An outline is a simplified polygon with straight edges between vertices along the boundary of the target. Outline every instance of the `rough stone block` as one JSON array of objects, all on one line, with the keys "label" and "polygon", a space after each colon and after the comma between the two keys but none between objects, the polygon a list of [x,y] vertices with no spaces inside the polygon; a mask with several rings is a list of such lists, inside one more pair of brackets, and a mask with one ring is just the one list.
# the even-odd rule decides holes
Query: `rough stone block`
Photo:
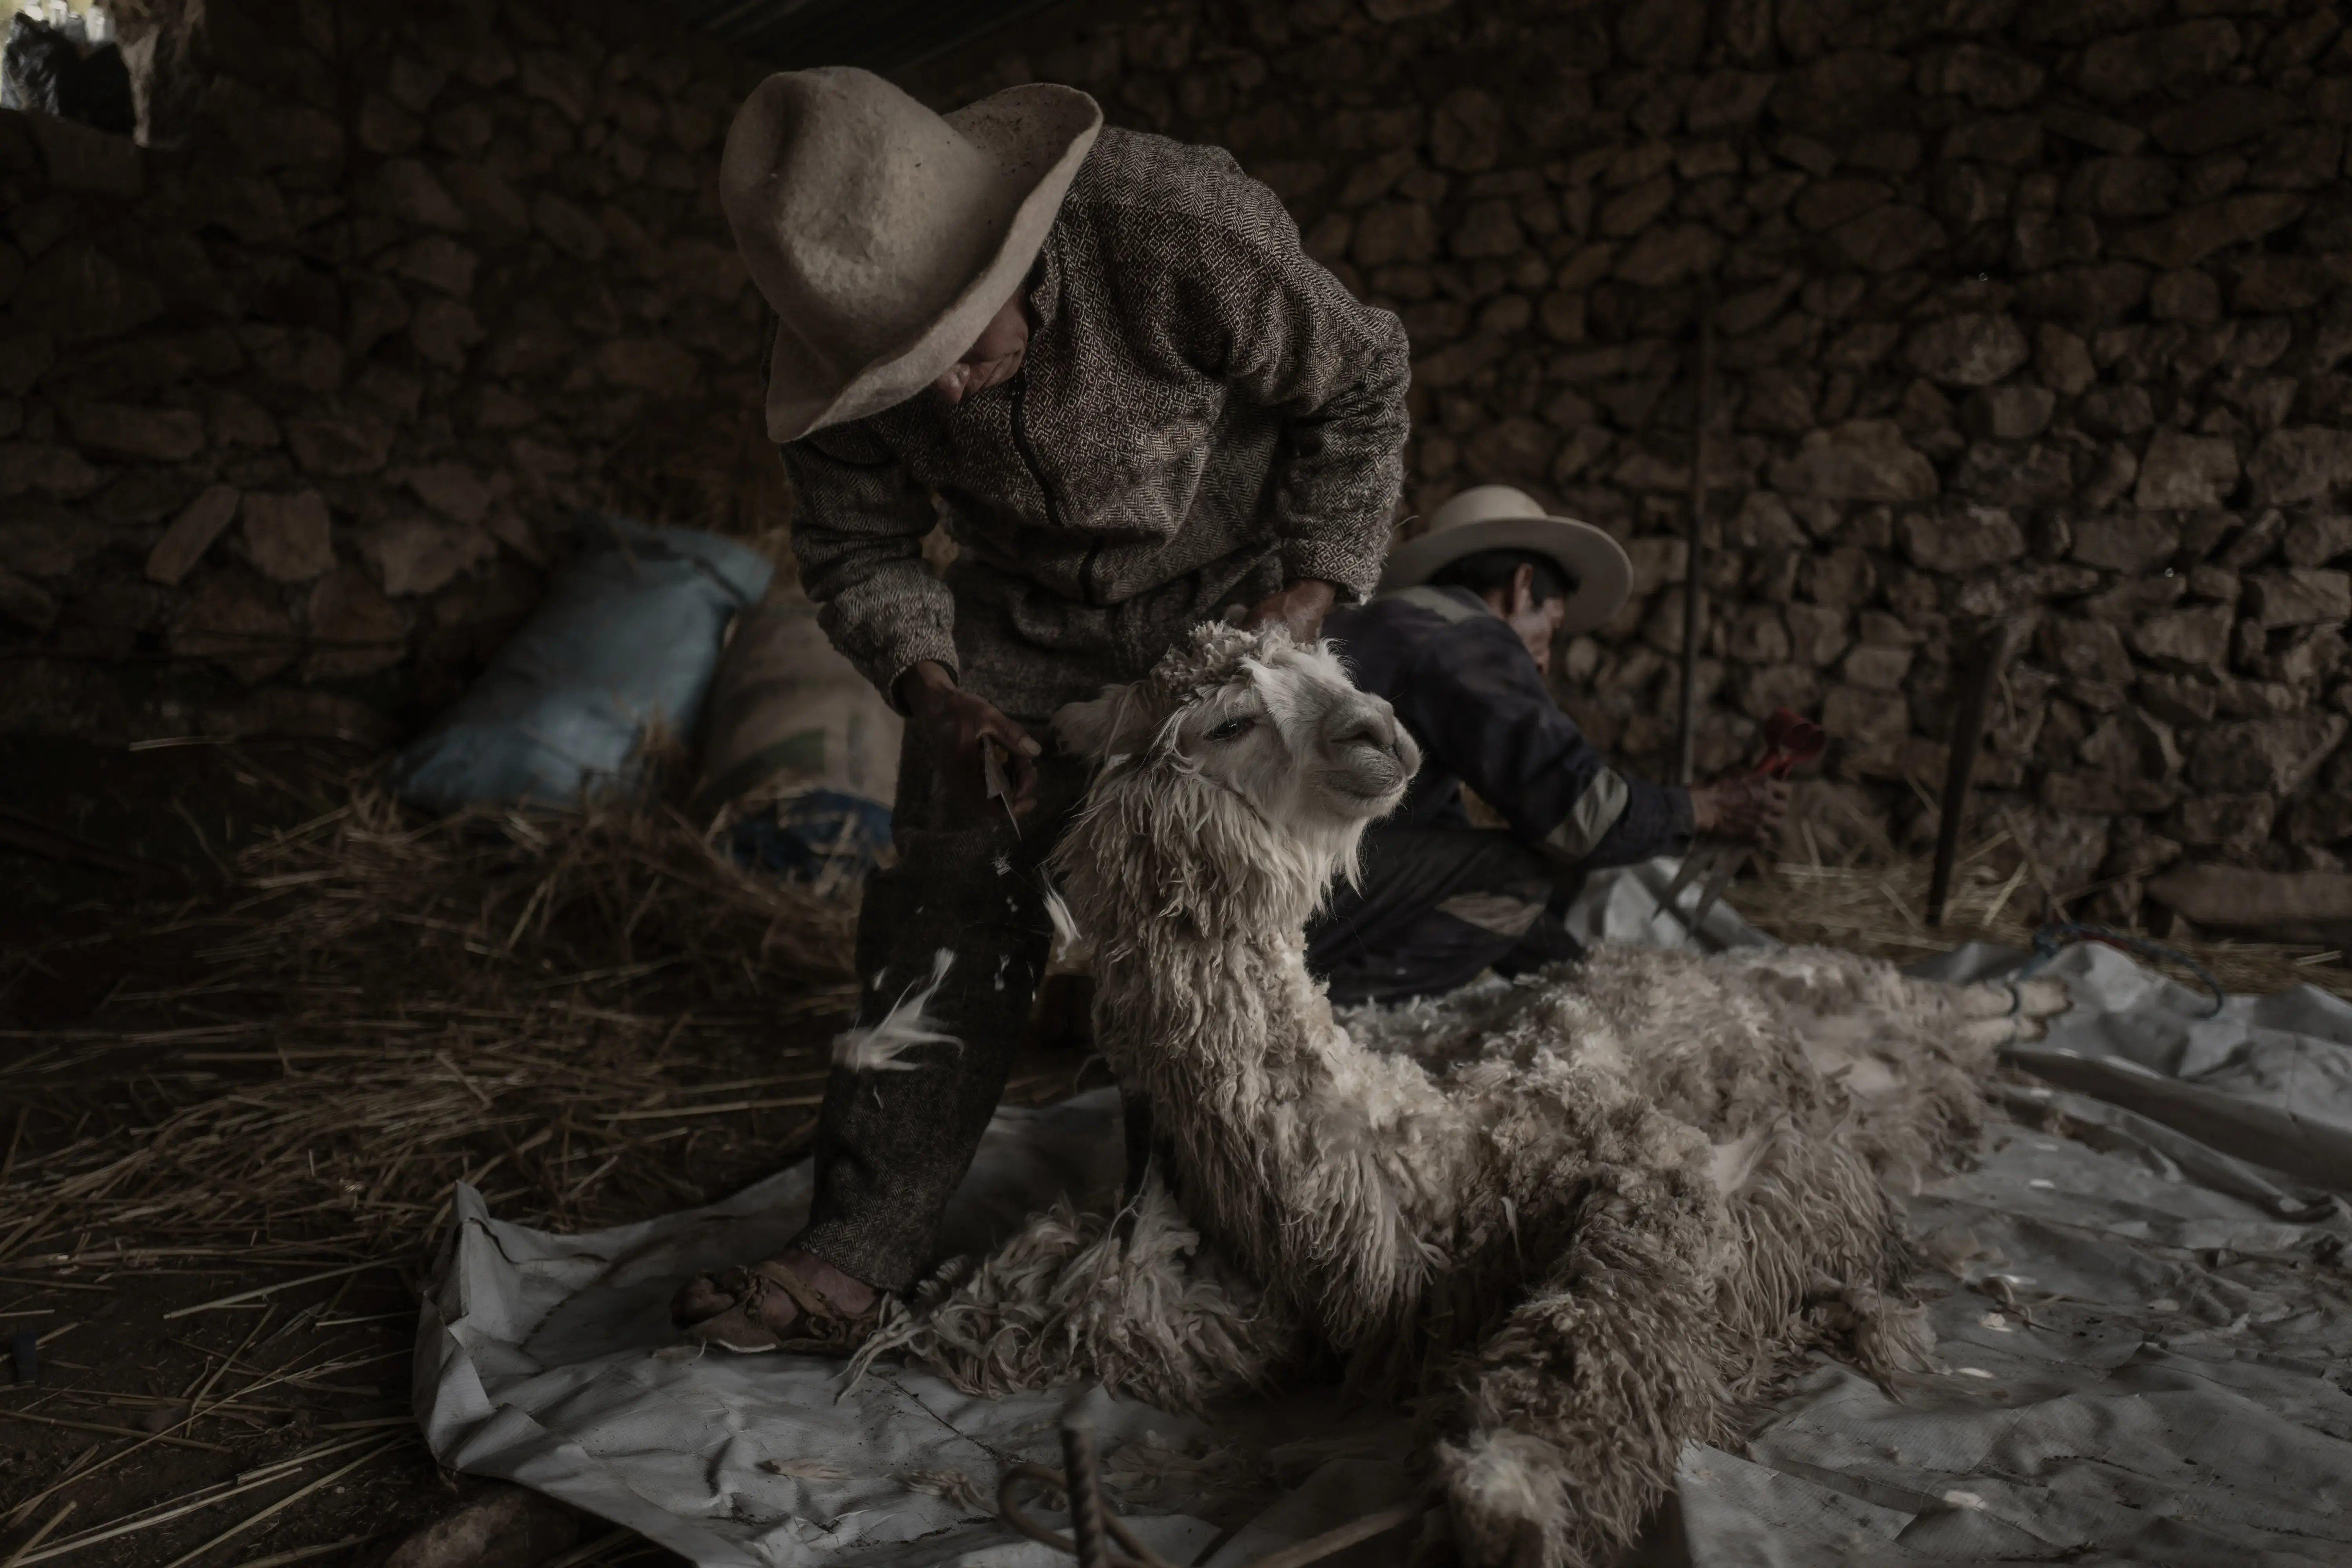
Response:
[{"label": "rough stone block", "polygon": [[451,462],[413,469],[404,477],[407,487],[436,512],[457,522],[473,524],[481,522],[488,512],[495,496],[491,486],[483,480],[477,470],[467,464]]},{"label": "rough stone block", "polygon": [[[2076,80],[2085,92],[2111,102],[2121,102],[2179,82],[2214,75],[2239,57],[2243,42],[2237,27],[2224,17],[2203,17],[2172,26],[2131,31],[2112,31],[2092,42],[2078,62]],[[2102,7],[2075,7],[2097,16]]]},{"label": "rough stone block", "polygon": [[2027,549],[2023,533],[2009,510],[1994,507],[1963,506],[1937,510],[1906,513],[1898,522],[1897,531],[1906,557],[1926,571],[1959,574],[2021,558]]},{"label": "rough stone block", "polygon": [[2056,394],[2045,387],[2023,383],[2011,383],[1978,390],[1964,401],[1959,413],[1963,426],[1978,438],[2008,441],[2025,440],[2040,434],[2049,424],[2055,408]]},{"label": "rough stone block", "polygon": [[2045,775],[2037,795],[2044,806],[2057,812],[2076,815],[2113,816],[2157,813],[2169,808],[2178,799],[2178,790],[2161,781],[2094,771],[2054,771]]},{"label": "rough stone block", "polygon": [[1809,435],[1797,454],[1772,465],[1772,488],[1784,495],[1824,500],[1896,502],[1926,500],[1937,494],[1938,483],[1932,462],[1905,444],[1899,426],[1890,420],[1856,420]]},{"label": "rough stone block", "polygon": [[400,221],[419,226],[452,232],[465,232],[471,226],[464,211],[429,167],[415,160],[403,158],[385,161],[363,185],[363,196],[374,209]]},{"label": "rough stone block", "polygon": [[247,554],[256,569],[274,583],[308,583],[333,567],[335,561],[331,535],[331,517],[323,496],[313,489],[292,494],[245,494],[239,510]]},{"label": "rough stone block", "polygon": [[305,616],[310,633],[302,673],[306,679],[338,679],[360,676],[399,664],[407,652],[407,619],[357,565],[344,563],[319,580],[308,598]]},{"label": "rough stone block", "polygon": [[232,565],[209,571],[195,585],[190,602],[168,637],[172,652],[183,658],[209,659],[243,682],[253,685],[278,672],[292,662],[298,637],[274,588],[252,573]]},{"label": "rough stone block", "polygon": [[447,237],[436,235],[421,237],[400,249],[392,259],[393,269],[401,277],[462,300],[470,295],[479,258],[476,252]]},{"label": "rough stone block", "polygon": [[2068,207],[2105,218],[2154,217],[2169,212],[2179,182],[2170,164],[2157,158],[2094,158],[2077,165],[2069,177],[2062,199]]},{"label": "rough stone block", "polygon": [[1969,387],[1985,386],[2002,380],[2023,364],[2031,355],[2030,344],[2015,321],[2003,314],[1965,313],[1932,321],[1914,332],[1905,346],[1906,360],[1917,373],[1945,385]]},{"label": "rough stone block", "polygon": [[2253,242],[2293,222],[2308,206],[2308,198],[2287,192],[2237,195],[2184,210],[2160,222],[2125,232],[2115,239],[2112,248],[2116,254],[2162,268],[2191,268],[2227,247]]},{"label": "rough stone block", "polygon": [[2263,631],[2298,626],[2340,624],[2352,618],[2352,574],[2321,568],[2294,568],[2286,571],[2254,573],[2244,578],[2244,602],[2251,621]]},{"label": "rough stone block", "polygon": [[448,524],[419,516],[391,521],[368,531],[362,538],[360,551],[374,567],[384,592],[396,597],[434,593],[465,572],[488,562],[495,555],[495,543],[478,527]]},{"label": "rough stone block", "polygon": [[36,584],[4,567],[0,567],[0,616],[39,633],[46,633],[55,625],[58,612],[58,605],[55,597]]},{"label": "rough stone block", "polygon": [[2297,426],[2273,430],[2256,448],[2248,465],[2249,489],[2255,505],[2276,506],[2327,500],[2336,490],[2352,486],[2352,431],[2315,426]]},{"label": "rough stone block", "polygon": [[1675,185],[1670,174],[1662,174],[1615,195],[1601,205],[1595,221],[1598,233],[1611,238],[1623,238],[1637,235],[1659,219],[1672,204]]},{"label": "rough stone block", "polygon": [[1915,657],[1915,650],[1906,647],[1865,644],[1856,647],[1845,656],[1840,673],[1849,685],[1867,689],[1885,691],[1899,691]]},{"label": "rough stone block", "polygon": [[2047,620],[2036,636],[2042,657],[2062,673],[2081,679],[2121,686],[2133,679],[2133,668],[2118,628],[2111,624],[2084,620]]},{"label": "rough stone block", "polygon": [[1910,733],[1910,707],[1902,694],[1843,684],[1830,688],[1823,700],[1822,724],[1828,735],[1854,748],[1868,748],[1898,742]]},{"label": "rough stone block", "polygon": [[2273,872],[2225,864],[2200,864],[2172,870],[2148,882],[2148,894],[2202,930],[2285,941],[2336,943],[2352,942],[2352,875],[2326,871]]},{"label": "rough stone block", "polygon": [[2159,113],[2149,123],[2150,132],[2160,145],[2176,155],[2197,157],[2260,135],[2294,118],[2294,104],[2283,94],[2265,87],[2228,83],[2214,88],[2197,98]]},{"label": "rough stone block", "polygon": [[419,302],[409,322],[408,337],[419,356],[428,362],[452,371],[464,369],[471,347],[483,340],[486,334],[473,310],[457,300],[435,297]]},{"label": "rough stone block", "polygon": [[2352,552],[2352,515],[2341,514],[2306,516],[2290,526],[2283,538],[2283,552],[2288,563],[2297,567],[2317,566]]},{"label": "rough stone block", "polygon": [[2221,507],[2236,485],[2241,471],[2234,447],[2227,438],[2193,437],[2168,426],[2156,432],[2141,458],[2134,504],[2144,510],[2208,510]]},{"label": "rough stone block", "polygon": [[39,331],[67,342],[123,335],[161,316],[164,299],[154,282],[121,266],[92,244],[69,241],[36,257],[29,264],[10,309],[19,323],[38,323]]},{"label": "rough stone block", "polygon": [[2263,793],[2193,795],[2183,802],[2168,825],[2171,835],[2188,846],[2217,847],[2243,853],[2268,840],[2275,817],[2276,801]]},{"label": "rough stone block", "polygon": [[1433,213],[1426,204],[1413,200],[1381,203],[1366,210],[1358,220],[1349,255],[1359,267],[1369,268],[1401,263],[1422,263],[1432,259],[1436,253],[1437,233]]},{"label": "rough stone block", "polygon": [[155,545],[145,563],[145,575],[152,581],[166,584],[179,584],[236,516],[241,497],[236,488],[223,483],[208,487],[180,513]]},{"label": "rough stone block", "polygon": [[1879,275],[1896,273],[1917,263],[1950,243],[1944,226],[1922,208],[1895,203],[1843,222],[1830,232],[1826,243],[1831,253],[1851,266]]},{"label": "rough stone block", "polygon": [[1643,288],[1668,288],[1713,272],[1724,254],[1724,240],[1705,226],[1691,224],[1649,229],[1620,256],[1613,269],[1617,278]]},{"label": "rough stone block", "polygon": [[2233,606],[2225,604],[2206,605],[2154,616],[2131,631],[2131,645],[2143,658],[2178,670],[2217,668],[2228,656],[2230,636],[2236,618]]},{"label": "rough stone block", "polygon": [[532,222],[530,209],[509,182],[494,170],[478,163],[459,161],[446,164],[441,173],[448,193],[466,216],[472,230],[491,245],[502,247],[517,245],[530,236]]},{"label": "rough stone block", "polygon": [[279,446],[282,437],[277,422],[264,407],[240,394],[224,387],[211,392],[208,427],[212,441],[219,447],[265,448]]},{"label": "rough stone block", "polygon": [[103,403],[68,404],[63,411],[73,438],[83,450],[105,457],[174,463],[191,458],[204,447],[205,435],[202,417],[192,411]]},{"label": "rough stone block", "polygon": [[376,472],[386,463],[396,434],[394,425],[383,416],[357,403],[324,405],[318,412],[289,416],[283,424],[285,442],[302,470],[317,475],[347,477]]},{"label": "rough stone block", "polygon": [[35,492],[64,501],[89,495],[102,481],[102,475],[72,448],[45,442],[16,441],[0,443],[0,499]]},{"label": "rough stone block", "polygon": [[2169,562],[2179,550],[2179,529],[2164,518],[2148,512],[2084,519],[2074,523],[2071,558],[2099,567],[2135,575],[2153,571]]},{"label": "rough stone block", "polygon": [[533,199],[530,207],[535,230],[561,253],[582,264],[593,265],[604,258],[610,239],[598,221],[579,205],[550,191],[541,191]]},{"label": "rough stone block", "polygon": [[2189,777],[2195,788],[2210,793],[2251,793],[2290,794],[2302,786],[2342,742],[2351,722],[2340,714],[2308,712],[2208,726],[2192,738]]}]

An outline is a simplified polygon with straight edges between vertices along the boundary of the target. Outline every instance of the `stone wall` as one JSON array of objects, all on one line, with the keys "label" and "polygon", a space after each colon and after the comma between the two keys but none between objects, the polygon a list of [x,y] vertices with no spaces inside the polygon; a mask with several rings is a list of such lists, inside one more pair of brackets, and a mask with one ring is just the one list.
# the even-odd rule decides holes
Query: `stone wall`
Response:
[{"label": "stone wall", "polygon": [[[910,82],[942,106],[1031,76],[1087,87],[1118,123],[1226,145],[1291,205],[1314,254],[1408,323],[1417,357],[1406,524],[1466,482],[1509,479],[1620,534],[1637,564],[1637,595],[1613,624],[1562,650],[1562,693],[1602,742],[1659,773],[1673,740],[1698,300],[1712,290],[1720,369],[1703,761],[1734,764],[1775,705],[1817,711],[1838,740],[1810,819],[1822,846],[1931,831],[1956,644],[1972,625],[2014,612],[2040,621],[2000,700],[1976,832],[2011,825],[2052,881],[2128,915],[2144,876],[2180,856],[2282,869],[2334,868],[2352,847],[2352,695],[2343,625],[2352,607],[2351,34],[2313,0],[1154,0],[1066,6]],[[711,185],[719,137],[759,67],[713,48],[649,40],[605,7],[213,0],[204,87],[184,146],[145,152],[21,116],[0,122],[0,720],[142,733],[273,723],[368,727],[429,714],[525,609],[581,504],[772,537],[788,508],[756,417],[761,309],[730,250]]]},{"label": "stone wall", "polygon": [[1776,705],[1818,712],[1837,741],[1811,820],[1826,848],[1868,824],[1906,843],[1932,831],[1957,640],[1990,616],[2032,612],[2041,626],[1999,701],[1977,832],[2012,823],[2062,891],[2107,881],[2102,912],[2134,913],[2143,876],[2179,856],[2281,868],[2333,868],[2352,845],[2352,690],[2344,640],[2352,565],[2352,188],[2347,185],[2352,44],[2335,6],[2301,0],[1165,0],[1105,24],[1066,11],[984,60],[942,62],[918,85],[942,106],[1031,76],[1087,87],[1118,123],[1225,145],[1288,202],[1314,254],[1408,324],[1416,359],[1408,510],[1419,515],[1467,482],[1510,479],[1618,533],[1636,563],[1636,596],[1613,624],[1564,649],[1563,695],[1602,742],[1662,771],[1673,744],[1700,291],[1712,288],[1721,365],[1703,762],[1734,764]]},{"label": "stone wall", "polygon": [[182,145],[146,149],[39,116],[0,114],[0,723],[135,737],[199,730],[324,729],[382,738],[444,703],[527,609],[581,507],[753,534],[783,527],[783,481],[757,417],[762,309],[736,257],[715,197],[717,152],[733,106],[759,70],[713,47],[646,39],[638,15],[604,6],[210,0]]}]

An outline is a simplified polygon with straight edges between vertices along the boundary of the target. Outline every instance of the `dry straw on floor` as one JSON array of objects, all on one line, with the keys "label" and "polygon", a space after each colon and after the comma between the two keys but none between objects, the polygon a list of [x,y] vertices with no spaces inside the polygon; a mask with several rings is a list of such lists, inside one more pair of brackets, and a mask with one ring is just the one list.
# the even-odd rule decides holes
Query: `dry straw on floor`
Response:
[{"label": "dry straw on floor", "polygon": [[[59,1245],[307,1257],[414,1258],[436,1232],[456,1179],[485,1185],[508,1214],[564,1227],[640,1215],[709,1197],[684,1172],[774,1162],[806,1122],[823,1083],[824,1023],[849,1011],[852,903],[740,873],[675,814],[612,808],[569,814],[476,812],[420,829],[380,792],[363,785],[345,806],[248,851],[240,866],[246,895],[226,911],[192,918],[208,973],[172,993],[114,996],[115,1004],[170,1009],[173,1028],[20,1035],[0,1096],[72,1097],[75,1085],[128,1077],[143,1116],[91,1119],[94,1130],[17,1169],[0,1258]],[[712,1076],[714,1061],[758,1068]]]},{"label": "dry straw on floor", "polygon": [[[1931,862],[1885,852],[1832,862],[1810,847],[1804,858],[1777,860],[1730,890],[1727,898],[1753,924],[1784,941],[1822,943],[1908,962],[1973,941],[2022,947],[2030,942],[2053,891],[2031,856],[2004,830],[1985,840],[1958,858],[1941,927],[1925,923]],[[2352,969],[2342,952],[2308,946],[2167,939],[2162,943],[2194,959],[2231,992],[2273,993],[2305,983],[2352,1000]],[[2188,985],[2200,984],[2185,965],[2166,964],[2167,973]]]}]

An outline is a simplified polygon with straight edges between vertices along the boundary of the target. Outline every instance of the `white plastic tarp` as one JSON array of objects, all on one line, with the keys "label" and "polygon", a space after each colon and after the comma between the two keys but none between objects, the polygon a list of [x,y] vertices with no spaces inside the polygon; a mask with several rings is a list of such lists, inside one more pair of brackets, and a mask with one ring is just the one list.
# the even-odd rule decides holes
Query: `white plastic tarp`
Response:
[{"label": "white plastic tarp", "polygon": [[[2031,1057],[2054,1081],[2001,1089],[1993,1122],[1962,1169],[1908,1196],[1945,1370],[1884,1387],[1836,1363],[1818,1363],[1755,1426],[1745,1456],[1692,1447],[1661,1526],[1660,1554],[1705,1568],[1868,1562],[2300,1564],[2352,1563],[2352,1222],[2327,1187],[2352,1192],[2352,1007],[2313,990],[2211,1004],[2105,948],[2074,947],[2055,963],[2077,1004]],[[664,1303],[690,1272],[773,1252],[797,1227],[811,1181],[803,1163],[713,1206],[588,1236],[557,1237],[498,1220],[462,1188],[445,1265],[421,1321],[415,1399],[432,1449],[445,1464],[530,1485],[631,1528],[700,1564],[770,1568],[821,1564],[1045,1568],[1058,1559],[998,1523],[990,1503],[1002,1470],[1025,1458],[1058,1467],[1059,1393],[976,1400],[908,1367],[884,1366],[845,1395],[840,1364],[803,1357],[702,1354],[674,1342]],[[1408,1424],[1309,1392],[1195,1420],[1111,1400],[1101,1416],[1113,1505],[1170,1561],[1227,1568],[1408,1496]],[[950,1216],[949,1248],[977,1247],[1061,1194],[1098,1201],[1118,1181],[1120,1145],[1115,1097],[1101,1089],[1049,1110],[1002,1111]],[[1572,921],[1586,937],[1670,943],[1689,940],[1657,903],[1674,868],[1667,862],[1594,879]],[[1969,948],[1921,967],[1954,980],[1998,973],[2020,955]],[[1720,909],[1706,922],[1709,947],[1764,940]]]}]

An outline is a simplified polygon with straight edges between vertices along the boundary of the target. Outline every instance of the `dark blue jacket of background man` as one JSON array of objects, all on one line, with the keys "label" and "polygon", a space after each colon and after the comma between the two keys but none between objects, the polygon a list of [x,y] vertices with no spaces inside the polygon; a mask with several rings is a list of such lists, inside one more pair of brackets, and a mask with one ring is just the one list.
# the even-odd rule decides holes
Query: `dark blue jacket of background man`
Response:
[{"label": "dark blue jacket of background man", "polygon": [[1548,848],[1568,865],[1590,869],[1634,863],[1676,849],[1693,830],[1687,792],[1626,777],[1614,770],[1552,698],[1541,672],[1510,625],[1467,589],[1419,585],[1331,614],[1325,625],[1361,689],[1386,699],[1423,748],[1424,762],[1404,803],[1381,827],[1470,826],[1460,794],[1465,784],[1502,816],[1517,837]]}]

